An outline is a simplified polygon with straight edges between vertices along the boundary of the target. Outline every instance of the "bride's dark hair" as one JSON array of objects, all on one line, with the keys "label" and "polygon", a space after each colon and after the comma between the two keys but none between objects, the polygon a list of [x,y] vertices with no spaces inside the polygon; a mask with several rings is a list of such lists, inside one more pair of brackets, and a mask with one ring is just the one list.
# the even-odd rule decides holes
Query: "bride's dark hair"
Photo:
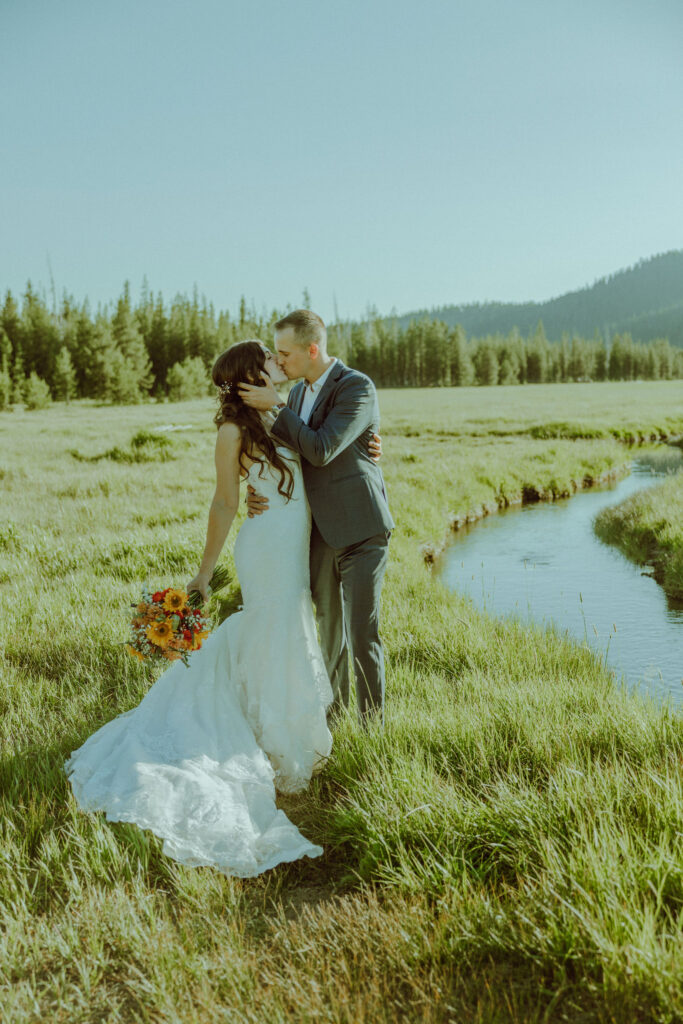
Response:
[{"label": "bride's dark hair", "polygon": [[239,461],[241,467],[246,471],[248,467],[243,464],[242,458],[245,453],[254,461],[260,463],[259,476],[267,462],[280,472],[278,490],[287,500],[291,498],[294,486],[294,479],[292,471],[286,460],[280,455],[257,410],[245,405],[238,392],[238,383],[248,383],[265,386],[260,374],[264,370],[266,355],[262,343],[257,339],[249,339],[235,344],[217,358],[212,369],[212,380],[219,389],[218,398],[219,408],[213,420],[218,429],[224,422],[234,422],[240,429],[242,440]]}]

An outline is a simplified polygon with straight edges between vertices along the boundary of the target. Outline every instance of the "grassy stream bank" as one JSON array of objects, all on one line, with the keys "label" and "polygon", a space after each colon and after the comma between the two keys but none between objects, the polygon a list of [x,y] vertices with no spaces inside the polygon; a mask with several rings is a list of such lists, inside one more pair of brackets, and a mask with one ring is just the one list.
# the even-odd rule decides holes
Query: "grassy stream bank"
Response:
[{"label": "grassy stream bank", "polygon": [[[81,404],[38,414],[16,412],[0,417],[0,549],[2,756],[0,767],[0,1015],[3,1020],[66,1022],[422,1022],[683,1021],[683,723],[653,702],[626,694],[590,652],[557,632],[489,618],[426,572],[420,546],[439,542],[454,516],[530,487],[557,493],[588,477],[616,471],[629,459],[615,434],[647,427],[683,433],[678,392],[664,385],[587,385],[381,393],[385,471],[396,524],[383,604],[388,680],[386,729],[359,733],[352,715],[338,726],[331,763],[306,794],[280,803],[326,854],[275,869],[254,880],[227,879],[208,869],[186,869],[161,856],[154,836],[77,811],[60,768],[66,755],[103,722],[140,702],[151,678],[118,647],[139,582],[183,583],[197,567],[213,485],[211,406],[201,402],[110,410]],[[544,438],[529,431],[561,421],[601,433]],[[154,428],[171,424],[189,427],[154,442]],[[236,584],[222,609],[228,612],[238,598]]]},{"label": "grassy stream bank", "polygon": [[638,564],[651,566],[653,574],[662,585],[669,596],[677,600],[683,600],[683,473],[679,473],[655,487],[635,495],[616,507],[603,510],[596,519],[596,531],[603,540],[617,545],[630,558]]}]

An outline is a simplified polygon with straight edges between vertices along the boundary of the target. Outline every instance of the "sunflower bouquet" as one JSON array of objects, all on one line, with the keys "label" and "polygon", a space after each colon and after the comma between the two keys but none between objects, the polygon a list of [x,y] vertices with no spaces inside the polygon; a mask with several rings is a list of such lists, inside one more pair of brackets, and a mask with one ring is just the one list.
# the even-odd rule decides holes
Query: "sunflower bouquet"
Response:
[{"label": "sunflower bouquet", "polygon": [[[130,655],[142,661],[153,660],[182,661],[187,667],[190,653],[200,648],[204,639],[209,635],[211,621],[201,610],[202,597],[197,590],[188,594],[180,589],[169,587],[163,590],[153,592],[145,585],[139,602],[132,604],[136,611],[131,621],[131,642],[125,645]],[[217,568],[210,580],[209,590],[213,593],[225,586],[229,578],[225,570]]]}]

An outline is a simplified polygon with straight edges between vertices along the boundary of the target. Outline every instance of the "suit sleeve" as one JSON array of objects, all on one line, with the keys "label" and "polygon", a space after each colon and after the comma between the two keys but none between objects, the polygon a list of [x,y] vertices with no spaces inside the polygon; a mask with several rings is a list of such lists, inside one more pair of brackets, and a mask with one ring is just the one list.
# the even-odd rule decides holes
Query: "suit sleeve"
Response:
[{"label": "suit sleeve", "polygon": [[335,394],[333,403],[320,427],[313,429],[306,424],[288,407],[281,410],[271,429],[272,434],[296,450],[311,464],[318,467],[325,466],[366,431],[373,424],[375,408],[375,397],[373,384],[364,378],[350,377],[349,381],[342,381]]}]

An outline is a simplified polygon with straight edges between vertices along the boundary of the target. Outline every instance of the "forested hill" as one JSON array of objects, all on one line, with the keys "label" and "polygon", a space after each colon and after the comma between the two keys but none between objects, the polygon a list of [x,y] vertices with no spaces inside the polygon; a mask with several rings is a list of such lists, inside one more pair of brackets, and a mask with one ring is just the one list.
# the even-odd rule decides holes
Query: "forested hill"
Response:
[{"label": "forested hill", "polygon": [[630,333],[634,341],[646,341],[666,336],[673,345],[683,347],[683,250],[673,250],[641,261],[634,266],[598,280],[592,285],[543,302],[512,303],[492,302],[448,306],[409,313],[396,318],[399,326],[406,326],[412,320],[426,316],[443,321],[451,326],[461,324],[468,335],[479,337],[500,332],[507,334],[515,327],[523,334],[531,333],[542,319],[547,338],[559,340],[564,332],[591,338],[597,329],[606,340],[614,333]]}]

